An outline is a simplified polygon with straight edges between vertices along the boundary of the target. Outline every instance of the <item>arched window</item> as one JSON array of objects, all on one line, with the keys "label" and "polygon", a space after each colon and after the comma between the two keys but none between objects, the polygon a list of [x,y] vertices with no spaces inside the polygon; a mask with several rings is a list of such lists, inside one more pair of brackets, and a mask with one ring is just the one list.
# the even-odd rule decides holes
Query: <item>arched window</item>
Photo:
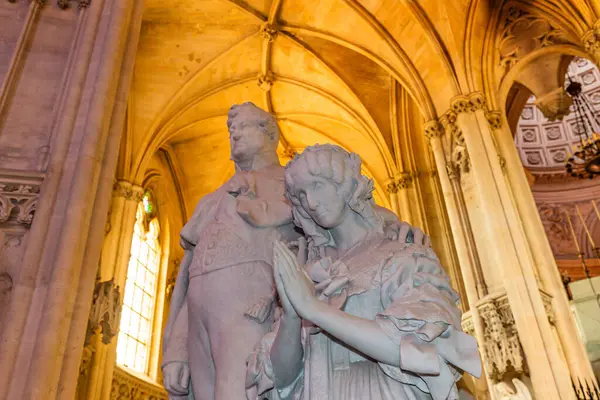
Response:
[{"label": "arched window", "polygon": [[155,215],[155,211],[150,192],[146,192],[142,201],[138,205],[131,247],[131,256],[128,268],[125,288],[117,350],[117,363],[142,374],[148,374],[154,312],[156,303],[161,251],[158,238],[160,231],[158,220]]}]

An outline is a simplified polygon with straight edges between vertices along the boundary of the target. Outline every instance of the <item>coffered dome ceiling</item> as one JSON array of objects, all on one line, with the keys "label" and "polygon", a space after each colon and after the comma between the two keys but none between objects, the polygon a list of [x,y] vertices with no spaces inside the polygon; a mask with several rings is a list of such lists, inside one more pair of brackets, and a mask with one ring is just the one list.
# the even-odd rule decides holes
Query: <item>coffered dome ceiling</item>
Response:
[{"label": "coffered dome ceiling", "polygon": [[[578,124],[574,112],[575,107],[571,106],[571,113],[561,121],[549,121],[534,104],[536,98],[531,96],[522,112],[518,125],[515,140],[523,164],[534,174],[561,174],[565,172],[564,163],[568,153],[573,152],[572,147],[578,143],[581,129]],[[569,66],[567,75],[582,84],[583,95],[587,97],[600,121],[600,72],[594,64],[584,58],[576,58]]]}]

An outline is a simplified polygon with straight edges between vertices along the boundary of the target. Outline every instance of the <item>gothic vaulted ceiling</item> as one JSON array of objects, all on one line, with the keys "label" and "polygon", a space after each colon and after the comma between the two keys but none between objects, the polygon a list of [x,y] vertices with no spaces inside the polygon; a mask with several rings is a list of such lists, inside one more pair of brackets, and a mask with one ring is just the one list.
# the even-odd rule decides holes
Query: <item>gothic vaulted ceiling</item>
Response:
[{"label": "gothic vaulted ceiling", "polygon": [[[251,101],[276,115],[282,132],[281,156],[283,161],[293,152],[313,143],[332,142],[359,153],[364,160],[365,172],[376,180],[376,198],[386,205],[385,187],[387,180],[402,169],[395,143],[399,130],[409,125],[402,119],[413,118],[412,126],[422,126],[423,122],[441,115],[448,107],[452,96],[477,90],[494,90],[481,85],[486,47],[495,48],[498,25],[488,22],[501,20],[507,1],[327,0],[147,0],[137,55],[132,91],[129,98],[128,127],[120,174],[141,183],[151,158],[161,148],[167,156],[189,211],[200,197],[219,186],[232,172],[225,121],[228,108],[235,103]],[[515,34],[500,25],[499,32],[513,41]],[[500,65],[498,53],[492,67]],[[561,8],[554,3],[550,10]]]}]

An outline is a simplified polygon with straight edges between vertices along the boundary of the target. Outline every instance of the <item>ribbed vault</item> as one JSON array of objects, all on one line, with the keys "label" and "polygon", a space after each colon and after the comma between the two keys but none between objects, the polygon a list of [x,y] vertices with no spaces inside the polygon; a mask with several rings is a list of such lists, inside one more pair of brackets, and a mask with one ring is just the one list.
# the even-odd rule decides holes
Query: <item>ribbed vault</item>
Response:
[{"label": "ribbed vault", "polygon": [[[134,81],[129,100],[129,124],[119,174],[129,180],[140,183],[150,160],[157,150],[168,148],[182,192],[186,192],[189,210],[200,197],[216,188],[232,173],[225,124],[227,110],[232,104],[251,101],[277,115],[283,135],[281,150],[282,162],[294,151],[318,142],[336,143],[363,156],[365,173],[375,178],[377,199],[387,206],[385,190],[388,180],[405,171],[398,156],[399,109],[399,97],[415,105],[421,114],[413,125],[418,126],[444,113],[454,96],[479,90],[488,93],[492,105],[504,102],[493,97],[501,86],[513,81],[510,69],[504,67],[503,53],[491,50],[519,40],[518,33],[514,33],[514,6],[529,10],[532,5],[517,1],[464,0],[448,2],[405,0],[324,0],[318,1],[262,0],[179,0],[168,2],[148,0],[137,55]],[[563,0],[516,17],[530,21],[551,20],[550,26],[561,30],[561,45],[573,43],[585,30],[584,26],[566,27],[565,17],[579,11],[567,0]]]}]

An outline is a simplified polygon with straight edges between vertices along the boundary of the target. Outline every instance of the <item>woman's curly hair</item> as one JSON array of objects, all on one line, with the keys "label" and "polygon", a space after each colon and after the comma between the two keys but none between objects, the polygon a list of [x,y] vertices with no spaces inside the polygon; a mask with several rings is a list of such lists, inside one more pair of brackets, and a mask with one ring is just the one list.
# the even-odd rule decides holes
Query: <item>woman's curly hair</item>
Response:
[{"label": "woman's curly hair", "polygon": [[329,144],[317,145],[306,147],[303,153],[297,155],[286,166],[285,177],[286,197],[292,204],[293,217],[295,225],[301,228],[308,238],[309,250],[309,260],[323,256],[324,247],[334,247],[335,243],[330,232],[317,224],[302,208],[300,200],[295,193],[294,175],[302,172],[302,167],[311,175],[329,180],[336,186],[340,196],[346,200],[350,209],[360,215],[369,227],[374,230],[383,232],[383,220],[375,211],[372,193],[374,188],[373,180],[368,178],[361,174],[361,159],[357,154],[348,152],[338,146]]}]

